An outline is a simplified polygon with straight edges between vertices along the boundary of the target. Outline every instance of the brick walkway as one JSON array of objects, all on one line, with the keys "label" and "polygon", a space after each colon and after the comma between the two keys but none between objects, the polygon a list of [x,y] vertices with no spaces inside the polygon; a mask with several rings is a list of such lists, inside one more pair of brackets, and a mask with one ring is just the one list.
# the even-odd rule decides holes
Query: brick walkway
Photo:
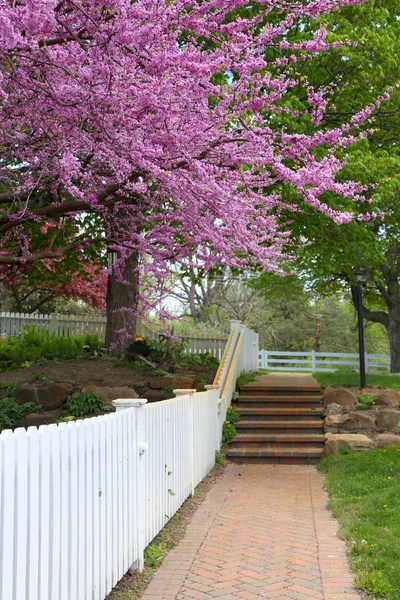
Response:
[{"label": "brick walkway", "polygon": [[222,600],[257,600],[261,598],[279,600],[361,600],[353,585],[353,578],[347,564],[344,542],[336,538],[337,523],[326,508],[327,494],[322,488],[322,477],[315,467],[287,465],[231,465],[224,476],[214,486],[196,513],[182,542],[170,552],[143,595],[143,600],[181,599],[205,600],[211,598]]}]

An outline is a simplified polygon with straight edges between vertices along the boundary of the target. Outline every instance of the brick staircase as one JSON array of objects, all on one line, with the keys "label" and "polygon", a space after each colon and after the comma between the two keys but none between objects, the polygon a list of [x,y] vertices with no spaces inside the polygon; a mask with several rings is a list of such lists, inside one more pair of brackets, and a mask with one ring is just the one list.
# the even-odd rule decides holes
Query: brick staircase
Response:
[{"label": "brick staircase", "polygon": [[259,377],[256,381],[241,387],[238,402],[234,404],[241,418],[235,425],[237,431],[227,455],[230,460],[237,463],[276,463],[281,464],[318,463],[324,450],[322,395],[320,385],[309,375],[288,375],[272,374]]}]

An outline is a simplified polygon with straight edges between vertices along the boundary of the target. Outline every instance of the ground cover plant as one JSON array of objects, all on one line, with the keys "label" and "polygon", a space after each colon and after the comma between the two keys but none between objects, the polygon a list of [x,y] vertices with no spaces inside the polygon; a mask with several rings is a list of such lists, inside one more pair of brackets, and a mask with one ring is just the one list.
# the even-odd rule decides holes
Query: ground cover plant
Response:
[{"label": "ground cover plant", "polygon": [[59,337],[54,333],[47,331],[38,331],[33,327],[26,327],[21,337],[17,338],[10,336],[0,337],[0,372],[14,369],[22,367],[29,367],[33,364],[43,364],[47,361],[56,360],[63,360],[74,359],[82,357],[83,353],[88,351],[99,352],[103,344],[101,340],[96,336],[91,335],[64,337]]},{"label": "ground cover plant", "polygon": [[[331,373],[323,372],[319,372],[313,373],[314,378],[318,381],[323,388],[328,386],[337,387],[360,387],[360,375],[356,371],[346,370],[342,369]],[[400,390],[400,375],[394,375],[387,373],[381,373],[377,374],[369,373],[366,376],[367,387],[373,387],[385,389],[387,388]]]},{"label": "ground cover plant", "polygon": [[350,564],[356,575],[356,585],[372,597],[388,600],[398,600],[400,596],[400,446],[396,446],[385,449],[368,451],[364,453],[351,453],[332,456],[321,461],[321,469],[325,476],[325,482],[329,495],[329,505],[340,524],[340,535],[348,542]]}]

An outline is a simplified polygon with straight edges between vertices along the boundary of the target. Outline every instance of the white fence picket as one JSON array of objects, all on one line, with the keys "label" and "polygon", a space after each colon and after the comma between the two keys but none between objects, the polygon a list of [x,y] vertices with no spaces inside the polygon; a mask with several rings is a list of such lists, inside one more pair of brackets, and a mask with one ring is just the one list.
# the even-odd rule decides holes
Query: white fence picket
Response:
[{"label": "white fence picket", "polygon": [[[263,349],[259,351],[259,359],[258,364],[259,368],[280,371],[324,372],[332,372],[342,367],[351,367],[358,370],[359,364],[359,355],[355,353],[308,352],[295,352],[273,351]],[[390,371],[390,356],[365,353],[367,372],[382,370],[385,371]]]},{"label": "white fence picket", "polygon": [[[154,538],[213,467],[221,433],[221,419],[225,417],[237,376],[243,371],[254,369],[257,359],[257,335],[241,325],[230,338],[217,379],[218,383],[209,390],[81,421],[12,431],[3,431],[0,435],[0,598],[6,600],[103,600],[130,567],[142,565],[144,548]],[[209,348],[207,340],[201,339],[196,341],[198,349]]]}]

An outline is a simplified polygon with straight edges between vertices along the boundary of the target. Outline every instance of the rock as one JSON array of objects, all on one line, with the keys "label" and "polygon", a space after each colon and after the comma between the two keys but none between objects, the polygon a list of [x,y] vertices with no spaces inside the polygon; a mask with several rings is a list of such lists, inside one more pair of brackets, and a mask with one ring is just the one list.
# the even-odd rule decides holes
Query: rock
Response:
[{"label": "rock", "polygon": [[27,428],[31,426],[39,427],[41,425],[51,424],[51,423],[60,418],[60,408],[54,410],[45,412],[36,413],[32,413],[26,416],[22,424],[22,426]]},{"label": "rock", "polygon": [[400,444],[400,435],[390,434],[385,433],[387,434],[381,434],[377,435],[376,440],[376,446],[377,448],[381,448],[393,445]]},{"label": "rock", "polygon": [[194,384],[195,379],[190,377],[182,376],[174,376],[172,379],[171,386],[172,384],[173,389],[191,389],[195,387]]},{"label": "rock", "polygon": [[161,390],[172,385],[172,377],[165,376],[162,376],[158,377],[154,377],[150,379],[149,384],[149,388],[157,390]]},{"label": "rock", "polygon": [[131,388],[126,386],[122,387],[116,387],[98,386],[94,384],[90,384],[81,391],[88,393],[96,394],[102,400],[105,405],[111,405],[112,400],[119,399],[134,399],[139,397],[135,390]]},{"label": "rock", "polygon": [[324,411],[324,416],[339,415],[343,413],[344,409],[344,407],[340,405],[335,403],[332,403],[327,406],[326,407]]},{"label": "rock", "polygon": [[377,405],[393,407],[400,407],[400,392],[392,389],[386,389],[379,392],[376,399],[375,404]]},{"label": "rock", "polygon": [[357,400],[356,396],[351,392],[343,388],[333,388],[329,386],[325,389],[323,399],[323,403],[325,407],[333,403],[337,404],[341,406],[352,406],[356,404]]},{"label": "rock", "polygon": [[370,430],[375,427],[375,419],[374,415],[366,412],[357,410],[349,412],[346,416],[343,429],[347,431],[357,431]]},{"label": "rock", "polygon": [[18,404],[23,404],[27,402],[32,402],[41,406],[41,412],[51,411],[60,407],[73,392],[73,385],[66,383],[50,383],[36,382],[38,383],[27,384],[21,387],[14,392],[14,396]]},{"label": "rock", "polygon": [[342,449],[346,449],[350,451],[365,451],[373,447],[373,441],[365,435],[361,434],[356,434],[346,433],[344,434],[333,434],[325,441],[325,456],[328,456],[340,453]]},{"label": "rock", "polygon": [[376,424],[379,429],[393,430],[395,431],[400,420],[400,411],[398,410],[382,408],[378,410],[377,415]]},{"label": "rock", "polygon": [[324,432],[327,433],[338,433],[340,428],[344,425],[345,421],[345,417],[341,415],[331,415],[327,417],[326,417],[324,421]]}]

